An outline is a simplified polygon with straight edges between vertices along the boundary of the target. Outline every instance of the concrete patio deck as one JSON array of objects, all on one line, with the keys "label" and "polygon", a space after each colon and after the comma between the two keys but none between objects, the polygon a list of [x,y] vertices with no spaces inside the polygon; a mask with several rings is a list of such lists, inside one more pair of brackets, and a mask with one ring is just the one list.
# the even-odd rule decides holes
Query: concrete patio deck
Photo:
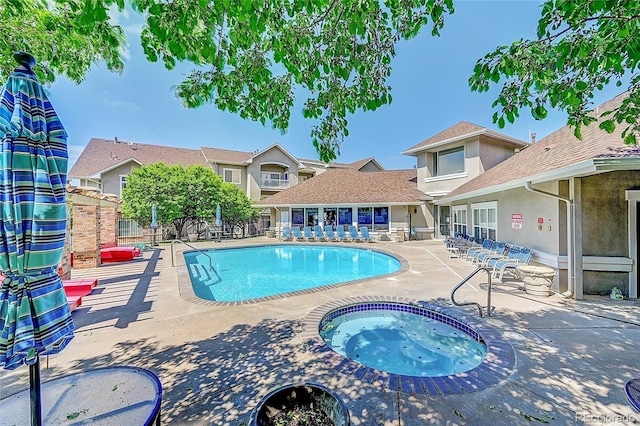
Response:
[{"label": "concrete patio deck", "polygon": [[[162,423],[167,424],[246,425],[259,399],[271,390],[287,383],[307,381],[317,382],[337,391],[350,410],[352,425],[498,424],[626,424],[640,422],[640,416],[627,401],[623,387],[628,380],[640,376],[640,301],[615,301],[604,297],[574,302],[557,296],[533,298],[518,290],[501,286],[494,289],[491,300],[496,312],[478,320],[496,329],[514,348],[516,355],[515,371],[509,378],[487,389],[459,395],[430,395],[390,390],[337,371],[308,349],[301,336],[301,325],[308,314],[318,306],[356,296],[389,296],[416,299],[450,306],[450,290],[475,268],[466,261],[450,257],[440,241],[410,241],[402,243],[389,242],[348,244],[389,252],[405,259],[409,267],[401,273],[301,295],[243,305],[216,306],[186,300],[180,293],[181,268],[172,268],[170,247],[166,246],[145,252],[143,259],[121,264],[108,264],[94,270],[73,270],[73,278],[98,277],[99,285],[73,314],[77,336],[61,354],[42,359],[42,381],[106,366],[125,365],[144,367],[156,373],[163,384]],[[28,369],[22,366],[15,371],[0,371],[2,398],[28,387]],[[485,275],[479,274],[457,293],[457,300],[486,304]],[[263,238],[197,243],[199,248],[281,243],[273,239]],[[457,308],[475,318],[479,317],[476,307]],[[183,262],[179,246],[176,262]]]}]

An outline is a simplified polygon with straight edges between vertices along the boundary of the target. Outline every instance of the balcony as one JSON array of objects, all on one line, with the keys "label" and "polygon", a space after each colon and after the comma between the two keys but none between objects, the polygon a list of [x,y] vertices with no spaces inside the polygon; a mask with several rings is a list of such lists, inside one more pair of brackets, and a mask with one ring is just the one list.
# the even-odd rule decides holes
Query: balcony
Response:
[{"label": "balcony", "polygon": [[272,178],[261,178],[260,185],[261,183],[261,189],[272,190],[281,190],[286,189],[290,187],[290,183],[288,179]]}]

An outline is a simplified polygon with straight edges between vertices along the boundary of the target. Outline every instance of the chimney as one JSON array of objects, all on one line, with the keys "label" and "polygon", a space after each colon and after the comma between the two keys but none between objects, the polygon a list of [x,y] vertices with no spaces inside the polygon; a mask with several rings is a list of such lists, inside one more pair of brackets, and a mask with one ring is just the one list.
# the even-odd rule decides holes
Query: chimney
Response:
[{"label": "chimney", "polygon": [[531,140],[531,144],[534,144],[536,141],[536,136],[537,136],[535,132],[534,132],[530,134]]}]

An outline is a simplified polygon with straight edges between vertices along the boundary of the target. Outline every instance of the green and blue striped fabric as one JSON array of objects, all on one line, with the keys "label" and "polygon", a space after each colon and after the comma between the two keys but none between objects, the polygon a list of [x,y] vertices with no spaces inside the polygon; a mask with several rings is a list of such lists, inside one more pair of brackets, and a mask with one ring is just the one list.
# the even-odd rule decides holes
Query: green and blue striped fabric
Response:
[{"label": "green and blue striped fabric", "polygon": [[35,363],[38,355],[59,353],[72,338],[74,327],[63,286],[57,271],[65,244],[67,212],[66,208],[67,134],[34,73],[28,69],[18,69],[9,78],[1,94],[0,103],[0,216],[2,222],[0,229],[0,271],[5,276],[0,287],[0,365],[7,369],[13,369],[24,363],[29,364]]}]

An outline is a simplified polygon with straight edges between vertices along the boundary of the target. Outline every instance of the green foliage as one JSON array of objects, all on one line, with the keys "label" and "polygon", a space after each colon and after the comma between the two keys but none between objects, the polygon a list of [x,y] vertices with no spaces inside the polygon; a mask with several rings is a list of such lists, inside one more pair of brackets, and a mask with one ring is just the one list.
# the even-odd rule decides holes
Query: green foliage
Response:
[{"label": "green foliage", "polygon": [[620,87],[624,79],[629,79],[629,95],[620,106],[609,114],[601,115],[600,127],[611,134],[620,123],[624,126],[622,136],[626,144],[635,144],[640,126],[638,119],[640,112],[640,77],[637,72],[640,59],[640,2],[625,0],[588,0],[577,2],[566,0],[548,0],[543,5],[537,29],[537,40],[517,40],[509,46],[501,46],[477,62],[469,82],[472,90],[480,92],[488,91],[493,84],[501,84],[501,91],[492,106],[500,109],[493,115],[493,119],[502,129],[508,121],[512,123],[521,108],[529,108],[534,119],[545,119],[548,106],[566,111],[568,115],[568,125],[573,126],[575,135],[581,138],[581,127],[598,120],[592,113],[594,92],[613,82]]},{"label": "green foliage", "polygon": [[127,183],[122,192],[123,205],[121,210],[124,217],[137,220],[142,226],[149,226],[151,222],[151,210],[154,202],[157,206],[157,222],[162,225],[170,224],[174,226],[178,235],[182,235],[186,224],[190,222],[197,223],[204,221],[214,223],[214,217],[217,205],[221,205],[223,223],[233,226],[256,221],[257,211],[243,192],[234,185],[225,182],[210,169],[199,165],[190,166],[186,168],[179,165],[168,166],[163,163],[156,163],[133,169],[127,177]]},{"label": "green foliage", "polygon": [[107,13],[109,7],[113,5],[117,11],[124,9],[124,0],[89,1],[79,0],[0,0],[0,77],[4,81],[17,65],[12,56],[17,51],[28,51],[38,60],[38,66],[34,69],[43,83],[55,81],[55,75],[66,75],[70,80],[80,83],[93,63],[104,62],[109,70],[119,72],[123,70],[124,65],[119,51],[126,41],[124,30],[120,27],[109,23]]},{"label": "green foliage", "polygon": [[259,215],[259,210],[253,207],[251,202],[242,191],[232,184],[223,181],[221,189],[221,201],[220,201],[223,224],[232,229],[237,226],[244,230],[244,225],[257,222]]},{"label": "green foliage", "polygon": [[[176,94],[185,106],[192,108],[211,103],[222,109],[283,131],[287,130],[296,95],[306,96],[301,114],[313,122],[311,137],[321,159],[328,162],[336,158],[341,144],[347,135],[348,114],[374,110],[392,101],[388,79],[397,41],[414,37],[425,26],[431,23],[431,33],[438,36],[446,14],[453,12],[453,0],[282,0],[269,2],[220,0],[127,0],[134,10],[144,15],[147,20],[141,35],[143,49],[149,62],[162,61],[167,69],[173,69],[177,62],[188,61],[197,67],[176,87]],[[40,62],[44,81],[53,81],[55,74],[66,74],[79,83],[92,62],[105,60],[109,69],[120,71],[123,65],[117,50],[124,44],[122,28],[109,23],[109,14],[123,9],[126,0],[0,0],[1,10],[0,48],[3,53],[0,74],[2,78],[14,68],[9,54],[16,50],[29,50]]]}]

